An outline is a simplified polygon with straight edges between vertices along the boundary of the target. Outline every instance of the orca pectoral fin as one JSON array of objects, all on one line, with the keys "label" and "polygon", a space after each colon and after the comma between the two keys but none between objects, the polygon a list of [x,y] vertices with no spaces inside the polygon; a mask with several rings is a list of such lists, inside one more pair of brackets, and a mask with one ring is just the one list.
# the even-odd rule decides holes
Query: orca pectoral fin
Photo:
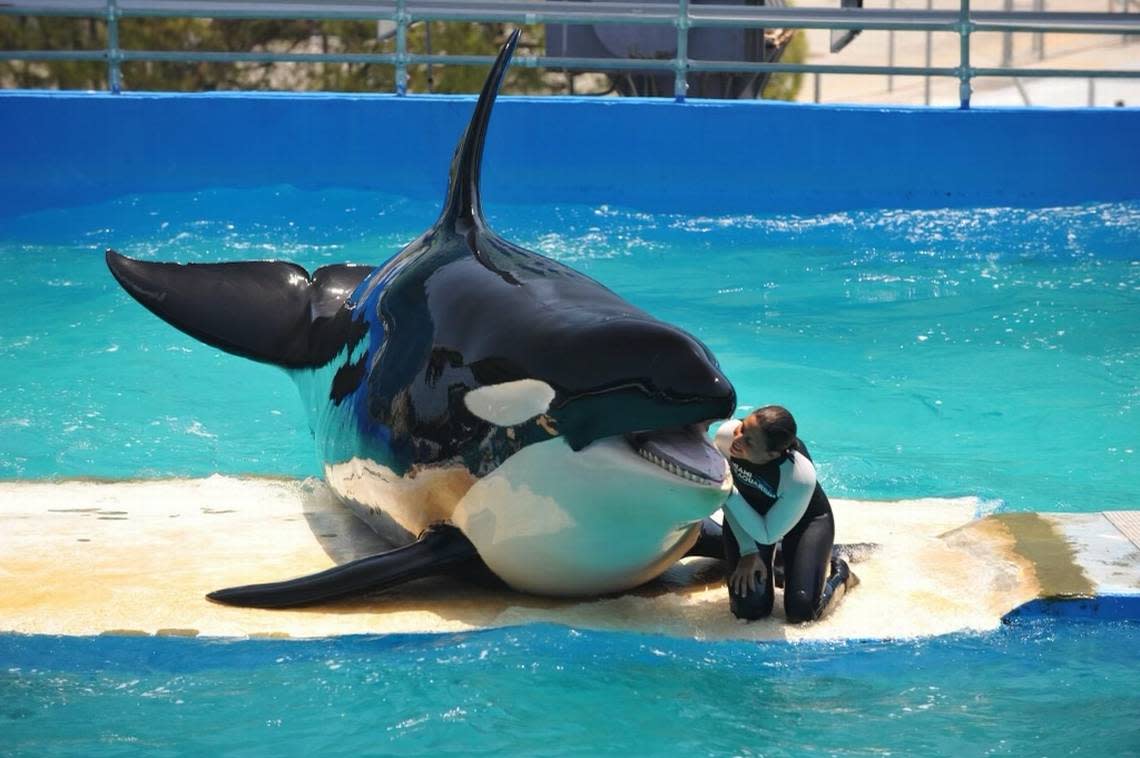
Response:
[{"label": "orca pectoral fin", "polygon": [[285,581],[242,586],[218,590],[207,595],[210,600],[227,605],[263,608],[278,608],[312,604],[392,587],[415,579],[447,573],[461,563],[476,559],[478,554],[471,542],[455,527],[444,525],[429,527],[414,543],[379,554],[363,558],[313,574]]}]

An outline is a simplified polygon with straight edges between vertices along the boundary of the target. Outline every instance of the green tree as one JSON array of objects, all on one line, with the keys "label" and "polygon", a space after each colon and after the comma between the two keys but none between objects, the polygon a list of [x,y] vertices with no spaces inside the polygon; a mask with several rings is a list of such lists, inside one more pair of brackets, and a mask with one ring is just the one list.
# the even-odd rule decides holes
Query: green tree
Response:
[{"label": "green tree", "polygon": [[[139,18],[125,18],[120,23],[120,46],[125,50],[246,52],[271,50],[293,53],[314,31],[314,21]],[[282,64],[266,63],[229,63],[142,61],[127,61],[122,67],[124,89],[142,90],[202,91],[240,89],[266,89],[272,87],[274,67]]]},{"label": "green tree", "polygon": [[[247,20],[160,18],[122,18],[119,24],[119,47],[126,51],[200,52],[350,53],[391,54],[396,52],[395,34],[380,35],[375,20]],[[271,89],[394,92],[396,74],[392,64],[251,62],[226,63],[151,61],[125,61],[121,67],[124,89],[135,90],[201,91],[235,89]],[[49,17],[0,17],[0,50],[102,50],[106,46],[107,26],[104,20]],[[454,22],[422,22],[408,28],[407,52],[493,56],[508,34],[507,25]],[[0,61],[0,85],[27,88],[107,89],[107,64],[99,61]],[[487,66],[421,65],[409,67],[409,92],[476,92],[481,86]],[[503,89],[509,92],[559,91],[565,85],[562,77],[518,65],[510,70]],[[535,55],[543,50],[544,26],[527,26],[520,44],[520,55]]]},{"label": "green tree", "polygon": [[[203,52],[347,53],[391,54],[396,52],[395,34],[379,34],[377,22],[365,20],[242,20],[179,18],[122,18],[119,24],[120,48],[126,51]],[[123,89],[185,91],[284,89],[365,92],[394,92],[395,67],[387,63],[181,62],[135,60],[121,64]],[[103,19],[12,17],[0,17],[0,50],[104,50],[108,27]],[[419,22],[407,29],[407,51],[413,54],[494,56],[513,25],[499,23]],[[0,86],[28,88],[107,89],[107,63],[99,61],[4,61],[0,63]],[[408,67],[408,92],[468,93],[479,91],[488,66],[419,65]],[[516,65],[509,70],[503,89],[509,93],[560,93],[569,90],[569,82],[561,72]],[[764,98],[794,99],[803,79],[801,74],[775,74],[764,89]],[[524,26],[517,59],[544,53],[545,26]],[[806,38],[798,32],[785,50],[783,61],[802,62],[807,56]],[[591,77],[605,91],[604,76]]]},{"label": "green tree", "polygon": [[[410,54],[495,55],[509,33],[507,24],[489,23],[424,22],[410,26],[407,36],[407,50]],[[320,65],[314,76],[316,89],[339,91],[393,91],[395,86],[394,66],[363,63],[329,63]],[[416,65],[408,68],[408,92],[466,93],[477,92],[481,87],[489,66],[435,65]],[[324,23],[321,28],[321,51],[338,53],[394,53],[396,49],[394,35],[377,38],[375,22],[333,21]],[[508,92],[540,92],[552,89],[541,70],[515,66],[510,69],[503,89]],[[543,48],[544,26],[523,27],[519,55],[535,55]]]},{"label": "green tree", "polygon": [[[106,43],[106,24],[101,20],[58,17],[42,17],[0,16],[0,49],[49,51],[66,50],[104,50]],[[0,61],[0,86],[30,88],[103,89],[106,85],[106,64],[98,61]]]}]

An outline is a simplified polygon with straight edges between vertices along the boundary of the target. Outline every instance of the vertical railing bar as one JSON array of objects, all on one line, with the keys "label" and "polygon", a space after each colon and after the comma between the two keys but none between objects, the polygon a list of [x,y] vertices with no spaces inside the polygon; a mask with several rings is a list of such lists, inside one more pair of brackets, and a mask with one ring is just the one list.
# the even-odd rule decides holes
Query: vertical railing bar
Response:
[{"label": "vertical railing bar", "polygon": [[971,81],[972,72],[970,62],[970,35],[972,24],[970,20],[970,0],[960,0],[960,9],[958,29],[960,37],[960,65],[959,69],[960,83],[960,108],[967,111],[970,107]]},{"label": "vertical railing bar", "polygon": [[[1033,42],[1033,49],[1038,61],[1044,60],[1044,33],[1035,33],[1032,38]],[[1034,0],[1033,11],[1040,12],[1044,10],[1044,0]]]},{"label": "vertical railing bar", "polygon": [[396,95],[401,97],[407,95],[407,47],[408,15],[406,11],[406,0],[397,0],[396,17],[396,56],[395,83]]},{"label": "vertical railing bar", "polygon": [[[932,32],[928,30],[925,34],[925,68],[930,69],[932,65]],[[931,103],[931,78],[928,73],[924,79],[924,104],[928,107]],[[926,5],[926,9],[929,13],[933,8],[933,0],[927,0]]]},{"label": "vertical railing bar", "polygon": [[108,87],[111,93],[118,95],[121,91],[121,59],[119,47],[119,32],[118,21],[120,13],[116,0],[107,0],[106,12],[107,32],[107,42],[106,47]]},{"label": "vertical railing bar", "polygon": [[688,86],[687,79],[687,70],[689,62],[688,55],[688,35],[690,23],[688,8],[688,0],[678,0],[678,14],[675,21],[677,29],[677,53],[674,62],[675,69],[674,100],[679,103],[684,102]]},{"label": "vertical railing bar", "polygon": [[[431,21],[426,21],[424,26],[425,34],[425,53],[430,56],[432,51],[431,30]],[[426,70],[427,87],[428,93],[434,93],[434,73],[432,64],[428,63]]]},{"label": "vertical railing bar", "polygon": [[[1002,42],[1002,67],[1011,67],[1013,59],[1013,33],[1008,31],[1003,33]],[[1013,10],[1013,0],[1004,0],[1004,9],[1007,13]]]},{"label": "vertical railing bar", "polygon": [[[563,65],[563,73],[567,80],[568,94],[575,95],[575,76]],[[561,25],[561,46],[562,55],[566,55],[566,51],[569,49],[568,40],[568,24]]]},{"label": "vertical railing bar", "polygon": [[[888,31],[888,66],[894,67],[895,63],[895,32],[893,29]],[[888,74],[887,79],[887,86],[888,92],[893,92],[894,78],[892,74]],[[896,6],[896,0],[890,0],[889,9],[894,10]]]}]

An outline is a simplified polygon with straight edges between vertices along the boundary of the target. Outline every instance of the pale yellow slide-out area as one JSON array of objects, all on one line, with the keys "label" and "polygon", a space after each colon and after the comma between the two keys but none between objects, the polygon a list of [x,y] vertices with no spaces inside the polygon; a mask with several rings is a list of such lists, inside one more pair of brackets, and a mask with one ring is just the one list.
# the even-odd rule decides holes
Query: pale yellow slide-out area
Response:
[{"label": "pale yellow slide-out area", "polygon": [[333,497],[320,480],[239,479],[215,476],[205,479],[120,482],[10,482],[0,486],[0,632],[71,635],[138,634],[239,637],[313,637],[354,634],[454,632],[538,622],[709,639],[813,639],[905,637],[994,628],[1011,608],[1048,592],[1079,594],[1086,587],[1055,530],[1033,513],[973,519],[979,503],[972,498],[917,500],[893,503],[834,500],[839,543],[876,543],[879,547],[851,563],[860,581],[830,616],[814,624],[786,625],[778,597],[773,618],[755,623],[738,622],[730,614],[719,561],[687,559],[655,582],[619,596],[576,600],[540,598],[450,579],[423,580],[367,597],[290,610],[237,609],[210,603],[204,594],[222,587],[296,577],[386,549],[386,545]]}]

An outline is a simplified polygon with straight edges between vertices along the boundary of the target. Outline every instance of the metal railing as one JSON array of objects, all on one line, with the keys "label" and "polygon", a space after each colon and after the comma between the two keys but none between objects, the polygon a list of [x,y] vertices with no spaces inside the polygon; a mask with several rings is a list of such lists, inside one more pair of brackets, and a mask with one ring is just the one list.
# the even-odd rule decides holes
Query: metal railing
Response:
[{"label": "metal railing", "polygon": [[[675,100],[684,101],[689,72],[851,74],[958,78],[961,108],[970,108],[971,82],[976,77],[1021,77],[1140,78],[1140,70],[994,67],[971,66],[970,35],[981,32],[1011,32],[1140,35],[1140,13],[1013,11],[971,11],[970,0],[960,0],[959,10],[840,9],[691,4],[686,0],[670,4],[635,2],[534,2],[506,0],[344,0],[331,2],[301,0],[0,0],[0,16],[69,16],[103,20],[108,25],[105,50],[0,50],[0,60],[47,61],[106,61],[109,90],[119,92],[122,86],[121,65],[129,61],[230,63],[235,62],[362,63],[392,65],[395,69],[395,93],[406,95],[409,65],[488,65],[492,56],[408,53],[407,30],[413,23],[433,21],[503,22],[521,24],[633,24],[666,25],[676,28],[676,55],[671,59],[633,59],[518,56],[512,65],[537,68],[657,71],[673,71]],[[881,65],[857,65],[693,60],[688,55],[688,31],[702,27],[956,32],[960,38],[959,66],[949,67]],[[119,45],[118,20],[130,17],[171,18],[353,20],[391,21],[395,26],[395,53],[328,53],[167,51],[122,49]]]}]

